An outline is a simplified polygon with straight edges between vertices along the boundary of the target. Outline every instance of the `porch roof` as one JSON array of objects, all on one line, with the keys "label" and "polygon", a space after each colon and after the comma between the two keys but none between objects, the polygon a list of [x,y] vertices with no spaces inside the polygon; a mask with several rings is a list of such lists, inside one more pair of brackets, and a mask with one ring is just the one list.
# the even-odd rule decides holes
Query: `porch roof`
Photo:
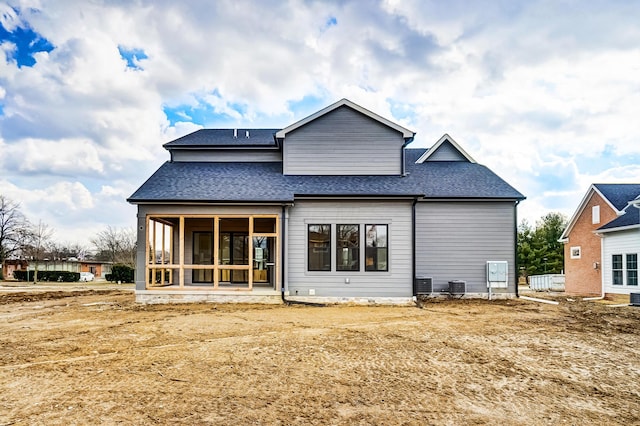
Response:
[{"label": "porch roof", "polygon": [[486,167],[480,164],[456,161],[427,162],[415,165],[416,160],[424,153],[426,149],[406,149],[406,176],[372,175],[357,176],[347,175],[282,175],[282,163],[276,162],[255,163],[243,162],[166,162],[127,200],[132,203],[161,202],[292,202],[296,197],[313,196],[330,196],[373,197],[396,196],[438,198],[524,199],[524,196]]}]

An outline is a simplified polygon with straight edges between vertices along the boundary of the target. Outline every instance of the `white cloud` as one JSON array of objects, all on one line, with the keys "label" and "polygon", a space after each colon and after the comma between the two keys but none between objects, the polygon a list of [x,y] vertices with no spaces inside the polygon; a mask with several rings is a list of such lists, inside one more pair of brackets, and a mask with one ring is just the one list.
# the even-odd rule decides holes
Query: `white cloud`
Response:
[{"label": "white cloud", "polygon": [[[446,131],[471,154],[529,197],[521,206],[521,214],[541,215],[550,210],[572,210],[592,180],[640,181],[633,160],[639,158],[640,52],[640,28],[635,21],[640,5],[630,2],[592,2],[575,5],[544,1],[493,3],[387,0],[377,5],[358,2],[203,1],[177,2],[167,0],[134,2],[12,2],[20,14],[0,2],[0,22],[6,29],[27,25],[52,43],[54,50],[35,54],[35,66],[18,68],[15,62],[0,59],[0,171],[3,193],[10,190],[35,215],[44,214],[69,236],[78,228],[82,237],[104,224],[118,225],[135,222],[135,209],[124,201],[168,156],[161,144],[202,127],[189,121],[205,110],[214,115],[218,126],[285,126],[310,113],[289,107],[307,96],[328,104],[344,97],[418,132],[414,146],[430,146]],[[117,47],[144,51],[141,69],[130,69]],[[194,109],[175,113],[179,121],[171,125],[162,108],[184,105]],[[34,193],[51,203],[51,211],[37,211]],[[1,48],[13,51],[17,46],[5,42]]]}]

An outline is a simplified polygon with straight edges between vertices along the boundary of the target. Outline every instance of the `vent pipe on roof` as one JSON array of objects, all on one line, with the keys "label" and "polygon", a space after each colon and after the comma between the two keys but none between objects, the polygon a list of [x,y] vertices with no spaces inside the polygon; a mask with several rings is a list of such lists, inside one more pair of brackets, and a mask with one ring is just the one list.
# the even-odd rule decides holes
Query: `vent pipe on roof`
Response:
[{"label": "vent pipe on roof", "polygon": [[246,138],[247,138],[251,137],[249,135],[249,130],[247,130],[246,133]]},{"label": "vent pipe on roof", "polygon": [[234,128],[233,132],[233,136],[235,140],[237,137],[237,129]]}]

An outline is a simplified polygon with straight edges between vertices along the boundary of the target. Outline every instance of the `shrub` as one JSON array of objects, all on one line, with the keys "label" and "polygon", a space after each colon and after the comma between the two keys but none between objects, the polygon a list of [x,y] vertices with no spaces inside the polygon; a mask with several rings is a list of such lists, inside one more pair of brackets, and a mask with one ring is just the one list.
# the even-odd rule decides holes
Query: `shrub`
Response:
[{"label": "shrub", "polygon": [[[62,271],[38,271],[38,281],[51,282],[74,282],[80,280],[80,274],[76,272]],[[27,281],[27,273],[28,275],[28,280],[32,282],[36,271],[29,270],[31,271],[14,271],[13,275],[15,279],[22,281]]]},{"label": "shrub", "polygon": [[114,282],[118,281],[126,283],[130,283],[134,282],[135,269],[128,266],[119,264],[120,265],[113,265],[111,274],[109,274],[111,279],[107,278],[107,279]]}]

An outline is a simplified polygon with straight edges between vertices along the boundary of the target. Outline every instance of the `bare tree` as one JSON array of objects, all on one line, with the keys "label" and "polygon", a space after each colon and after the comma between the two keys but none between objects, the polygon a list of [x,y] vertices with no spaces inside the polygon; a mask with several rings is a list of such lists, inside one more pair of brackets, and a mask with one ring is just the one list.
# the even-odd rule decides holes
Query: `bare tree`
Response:
[{"label": "bare tree", "polygon": [[76,243],[67,242],[61,243],[53,242],[49,244],[47,252],[47,256],[55,260],[84,260],[87,254],[87,249],[80,244]]},{"label": "bare tree", "polygon": [[130,228],[117,229],[107,225],[106,229],[98,233],[90,242],[96,247],[96,259],[111,262],[115,264],[122,264],[135,267],[136,245],[136,234],[134,229]]},{"label": "bare tree", "polygon": [[25,217],[20,210],[20,205],[0,194],[0,276],[6,259],[19,252],[21,247],[20,243],[22,236],[28,227],[28,223]]},{"label": "bare tree", "polygon": [[22,253],[35,261],[34,283],[38,282],[38,262],[44,259],[44,255],[48,247],[52,240],[53,230],[46,224],[39,220],[38,224],[30,227],[25,234],[22,247]]}]

